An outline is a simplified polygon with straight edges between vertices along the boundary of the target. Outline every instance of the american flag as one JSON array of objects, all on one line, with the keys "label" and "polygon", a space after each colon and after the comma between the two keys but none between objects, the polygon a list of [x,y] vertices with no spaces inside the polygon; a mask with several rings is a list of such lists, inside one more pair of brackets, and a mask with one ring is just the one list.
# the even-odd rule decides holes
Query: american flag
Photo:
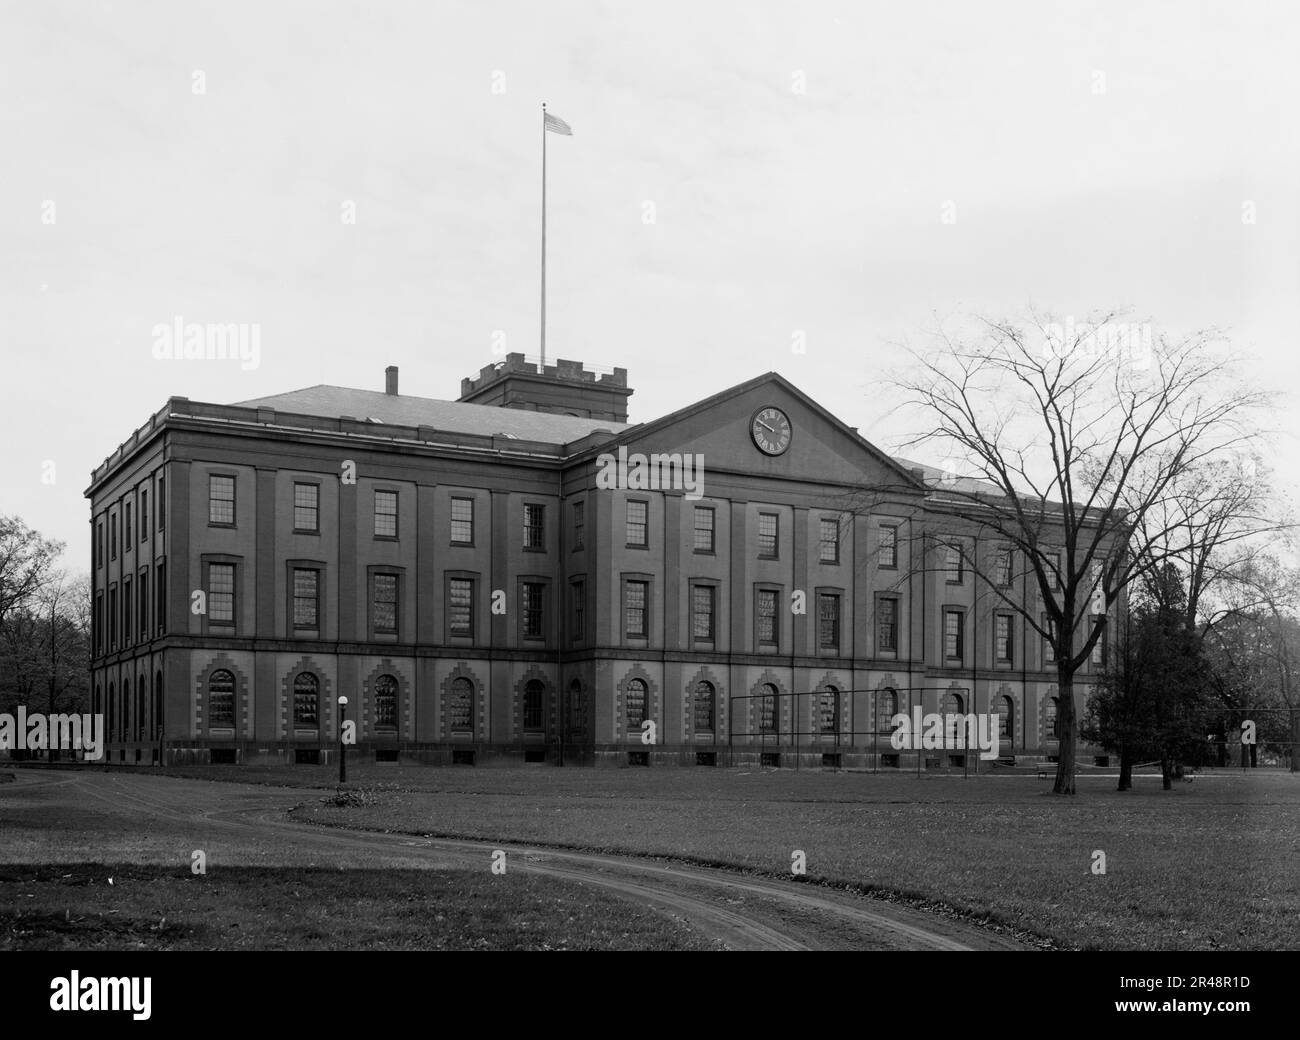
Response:
[{"label": "american flag", "polygon": [[572,131],[569,125],[563,120],[547,112],[544,115],[544,126],[545,130],[559,134],[572,136]]}]

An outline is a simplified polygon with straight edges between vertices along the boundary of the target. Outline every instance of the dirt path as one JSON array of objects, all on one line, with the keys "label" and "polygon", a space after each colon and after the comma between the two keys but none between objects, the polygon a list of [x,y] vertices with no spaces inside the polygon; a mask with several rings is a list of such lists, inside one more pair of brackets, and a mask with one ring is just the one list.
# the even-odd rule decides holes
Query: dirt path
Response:
[{"label": "dirt path", "polygon": [[[290,808],[319,794],[315,791],[115,773],[20,772],[18,782],[0,789],[0,810],[11,797],[41,805],[51,812],[63,805],[93,819],[108,816],[130,820],[132,858],[152,850],[156,856],[187,847],[215,847],[221,851],[211,862],[265,863],[278,860],[319,865],[489,869],[494,849],[507,852],[507,869],[557,877],[593,885],[684,922],[722,948],[740,950],[863,949],[1024,949],[1015,941],[968,924],[807,883],[766,879],[729,871],[620,856],[543,849],[511,843],[489,843],[337,829],[292,822],[285,817]],[[153,850],[140,847],[145,834],[155,837]],[[103,848],[95,858],[109,858]]]}]

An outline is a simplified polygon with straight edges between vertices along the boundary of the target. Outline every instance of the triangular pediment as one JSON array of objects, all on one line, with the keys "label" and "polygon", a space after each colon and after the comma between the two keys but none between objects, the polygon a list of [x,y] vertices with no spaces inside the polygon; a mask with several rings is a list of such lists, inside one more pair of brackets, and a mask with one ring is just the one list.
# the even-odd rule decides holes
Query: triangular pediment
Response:
[{"label": "triangular pediment", "polygon": [[[912,475],[903,467],[777,373],[768,373],[658,419],[621,432],[598,450],[609,454],[624,445],[629,453],[703,455],[704,469],[727,479],[763,478],[848,487],[885,487],[903,492],[925,493]],[[782,451],[771,453],[784,442],[784,424],[773,419],[765,410],[774,408],[789,421],[789,436]]]}]

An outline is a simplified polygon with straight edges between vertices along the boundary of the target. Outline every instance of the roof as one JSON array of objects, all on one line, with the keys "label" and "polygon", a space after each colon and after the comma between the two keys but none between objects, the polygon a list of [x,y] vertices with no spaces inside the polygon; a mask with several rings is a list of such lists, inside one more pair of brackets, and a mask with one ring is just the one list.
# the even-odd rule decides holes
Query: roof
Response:
[{"label": "roof", "polygon": [[578,440],[600,429],[618,433],[632,424],[496,406],[480,405],[320,384],[290,392],[236,403],[238,407],[260,407],[295,413],[335,418],[349,416],[359,420],[374,419],[386,424],[431,427],[437,430],[487,436],[505,435],[524,440],[562,445]]},{"label": "roof", "polygon": [[923,482],[932,490],[949,490],[966,494],[982,494],[1000,496],[1004,494],[1001,488],[987,479],[964,476],[927,464],[895,456],[896,463],[910,470],[920,470]]}]

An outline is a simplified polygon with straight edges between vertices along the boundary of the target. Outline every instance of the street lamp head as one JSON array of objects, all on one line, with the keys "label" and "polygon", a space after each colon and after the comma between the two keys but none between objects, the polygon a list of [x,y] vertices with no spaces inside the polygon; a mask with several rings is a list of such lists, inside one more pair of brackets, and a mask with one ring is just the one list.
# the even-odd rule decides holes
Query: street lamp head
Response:
[{"label": "street lamp head", "polygon": [[348,703],[348,699],[346,695],[341,695],[338,699],[338,704],[341,706],[346,706]]}]

